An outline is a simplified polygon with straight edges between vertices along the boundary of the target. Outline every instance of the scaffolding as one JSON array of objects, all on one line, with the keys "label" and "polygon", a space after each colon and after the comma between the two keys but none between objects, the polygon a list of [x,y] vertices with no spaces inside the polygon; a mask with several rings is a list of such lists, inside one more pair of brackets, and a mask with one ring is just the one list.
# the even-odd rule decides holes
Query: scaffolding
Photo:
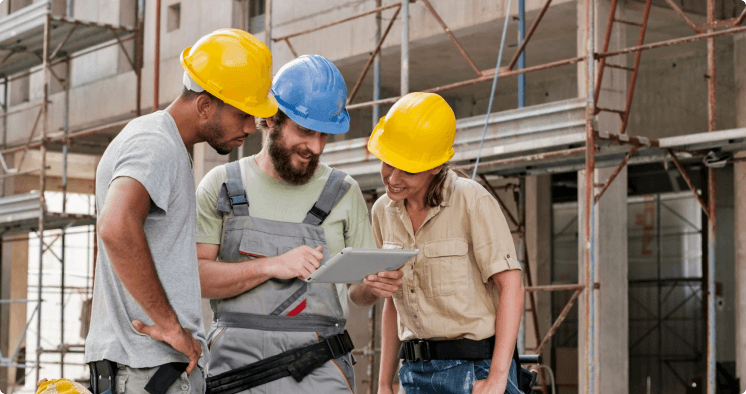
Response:
[{"label": "scaffolding", "polygon": [[[583,170],[585,176],[581,225],[584,270],[578,285],[532,286],[530,272],[526,276],[528,297],[536,324],[535,291],[575,291],[568,303],[540,342],[538,324],[534,327],[539,345],[534,351],[541,351],[563,320],[576,300],[582,296],[584,301],[584,360],[579,367],[588,372],[581,384],[585,393],[594,393],[595,346],[593,342],[595,291],[587,291],[591,287],[602,291],[594,280],[596,267],[596,205],[620,172],[629,164],[672,160],[707,216],[707,238],[706,279],[707,393],[714,394],[716,389],[715,324],[715,166],[734,163],[733,154],[746,148],[746,129],[717,130],[715,119],[715,38],[745,32],[746,9],[735,19],[715,20],[715,0],[707,0],[707,23],[697,25],[671,0],[665,1],[695,33],[690,36],[646,44],[645,39],[653,0],[645,0],[642,21],[629,21],[615,17],[618,1],[612,0],[601,51],[596,52],[595,0],[584,0],[585,54],[525,68],[514,69],[553,0],[546,0],[507,67],[482,70],[478,68],[428,0],[420,0],[437,21],[475,73],[475,78],[421,91],[438,93],[491,80],[497,72],[500,79],[584,62],[585,96],[575,99],[458,120],[454,160],[464,170],[474,170],[474,162],[480,155],[472,146],[479,142],[472,127],[486,122],[494,128],[485,142],[485,161],[479,168],[480,178],[497,198],[520,237],[522,262],[528,267],[525,250],[524,222],[516,220],[523,213],[511,214],[485,176],[517,177],[523,191],[525,175]],[[658,139],[626,135],[642,52],[702,40],[707,40],[708,132]],[[379,1],[374,9],[308,30],[272,38],[273,43],[284,42],[296,57],[298,53],[290,42],[291,38],[374,14],[380,21],[382,11],[396,9],[382,36],[378,25],[377,43],[348,97],[348,110],[373,107],[377,113],[379,105],[392,104],[408,92],[409,14],[410,0],[403,0],[384,7]],[[356,104],[352,102],[370,67],[376,60],[390,30],[401,10],[402,15],[401,66],[401,95],[379,100],[380,78],[374,80],[374,100]],[[327,144],[322,160],[347,172],[357,180],[364,191],[380,188],[377,160],[366,152],[367,137]],[[607,67],[630,72],[624,109],[598,106],[604,72]],[[608,50],[614,23],[639,27],[637,45],[617,50]],[[683,164],[703,160],[708,167],[706,199],[701,198]],[[622,125],[618,131],[598,130],[596,118],[602,112],[618,114]],[[595,168],[617,167],[607,180],[599,185],[594,180]],[[634,53],[633,67],[608,63],[607,58]],[[373,332],[365,355],[376,351]],[[369,367],[368,392],[373,392],[373,378]],[[520,211],[526,194],[521,192]],[[519,9],[523,10],[523,0],[519,0]]]},{"label": "scaffolding", "polygon": [[[83,152],[90,152],[90,143],[81,140],[86,137],[105,132],[117,132],[124,124],[120,122],[86,130],[72,131],[69,124],[70,98],[70,63],[72,59],[112,46],[119,46],[135,74],[137,86],[135,113],[139,116],[141,78],[142,48],[141,7],[136,12],[136,27],[97,23],[73,19],[71,2],[67,0],[66,17],[53,14],[51,0],[34,3],[0,19],[0,73],[5,93],[2,117],[4,126],[0,162],[4,171],[1,179],[22,175],[39,174],[39,191],[0,197],[0,236],[35,233],[39,240],[39,270],[36,300],[3,300],[3,303],[33,302],[37,304],[11,357],[0,357],[0,367],[36,367],[36,380],[40,379],[39,370],[42,353],[59,353],[60,376],[64,376],[65,354],[79,353],[83,350],[65,343],[64,331],[65,315],[65,250],[66,234],[71,227],[95,225],[95,215],[69,213],[67,208],[68,194],[68,154],[73,146]],[[40,317],[41,305],[48,300],[42,299],[42,263],[44,254],[51,254],[60,263],[61,271],[60,287],[62,298],[60,313],[61,341],[57,348],[43,349],[41,345],[42,322]],[[19,109],[9,111],[9,83],[40,71],[43,76],[43,91],[41,100],[35,104],[21,105]],[[50,212],[45,199],[48,173],[47,154],[52,149],[60,149],[62,153],[62,171],[61,178],[62,212]],[[8,147],[8,117],[27,111],[37,111],[25,143]],[[58,132],[49,128],[50,78],[54,78],[62,86],[64,103],[63,122]],[[19,351],[33,318],[36,317],[36,354],[34,364],[18,363]],[[40,167],[28,170],[21,170],[28,151],[39,149]],[[6,162],[6,154],[21,154],[14,167]],[[135,51],[128,51],[124,43],[135,39]],[[53,69],[57,65],[65,65],[65,75],[60,75]],[[62,244],[59,255],[51,249],[57,243]],[[47,234],[54,230],[56,234]]]},{"label": "scaffolding", "polygon": [[[525,175],[585,170],[583,209],[581,219],[584,272],[577,285],[532,286],[529,274],[527,290],[532,313],[536,314],[534,293],[541,291],[572,291],[572,295],[560,315],[541,338],[538,325],[534,326],[538,345],[534,353],[544,348],[575,302],[583,296],[585,321],[582,331],[585,345],[581,369],[589,371],[582,384],[585,393],[594,393],[594,361],[593,324],[595,295],[589,288],[601,290],[595,282],[596,205],[621,170],[631,164],[672,160],[689,186],[708,217],[706,270],[707,338],[707,393],[715,394],[715,320],[714,316],[715,224],[715,171],[708,168],[706,199],[700,197],[684,166],[714,155],[714,162],[732,163],[731,154],[746,149],[746,129],[717,130],[715,119],[715,37],[745,32],[746,10],[738,18],[715,20],[714,0],[707,0],[707,23],[697,25],[671,0],[665,1],[694,32],[690,36],[646,44],[645,39],[652,0],[646,0],[642,21],[619,20],[615,16],[618,0],[612,0],[601,52],[595,50],[594,0],[584,0],[586,54],[523,68],[520,59],[553,0],[546,0],[507,67],[480,70],[429,1],[404,0],[385,6],[378,0],[372,10],[312,29],[270,39],[276,43],[283,42],[296,54],[291,38],[374,14],[378,20],[376,46],[348,96],[348,110],[372,108],[376,113],[381,105],[393,103],[409,91],[409,9],[411,5],[426,7],[456,47],[475,75],[472,79],[422,90],[437,93],[490,81],[496,75],[503,78],[583,63],[586,94],[579,98],[459,120],[454,161],[466,170],[473,169],[473,161],[478,157],[485,158],[479,168],[480,179],[499,198],[487,175],[519,178],[519,212],[514,214],[499,200],[521,239],[522,261],[527,268],[523,212]],[[37,3],[0,20],[0,72],[6,88],[2,119],[18,112],[8,110],[7,85],[10,80],[30,74],[29,68],[41,66],[44,74],[44,91],[42,101],[19,110],[39,109],[26,144],[8,147],[4,136],[1,156],[6,178],[27,173],[7,166],[4,155],[21,152],[21,164],[28,149],[40,149],[41,167],[28,172],[39,174],[40,188],[38,195],[23,197],[38,202],[25,222],[10,216],[3,221],[7,234],[36,231],[40,237],[39,260],[50,247],[43,242],[45,230],[63,229],[60,239],[64,244],[64,231],[71,226],[94,223],[94,216],[75,217],[66,213],[54,214],[47,211],[44,196],[47,174],[46,153],[50,147],[61,147],[63,154],[63,195],[66,191],[67,152],[73,145],[84,151],[88,144],[79,142],[97,134],[118,132],[128,121],[123,120],[83,130],[70,131],[67,117],[61,132],[48,132],[49,81],[52,76],[64,86],[66,104],[69,97],[69,75],[61,78],[51,69],[55,64],[68,63],[72,58],[107,46],[120,45],[137,76],[136,117],[140,114],[140,98],[142,51],[142,2],[138,1],[137,23],[132,27],[96,24],[53,15],[49,1]],[[626,135],[641,55],[644,51],[703,40],[707,41],[708,73],[708,132],[657,139]],[[328,144],[323,155],[324,162],[347,172],[358,180],[363,190],[374,191],[378,186],[378,162],[366,153],[367,137]],[[402,20],[401,63],[401,89],[399,96],[380,99],[380,51],[395,20]],[[605,67],[620,69],[631,73],[624,108],[604,108],[598,104]],[[637,45],[619,50],[608,50],[612,26],[616,23],[640,27]],[[373,102],[352,103],[371,65],[375,76]],[[618,131],[597,130],[596,118],[602,112],[619,114],[622,125]],[[485,123],[494,130],[485,142],[484,154],[479,154],[475,146],[482,142],[476,127]],[[615,171],[602,185],[594,182],[595,168],[616,167]],[[609,57],[635,53],[634,65],[630,67],[609,63]],[[271,1],[267,0],[265,34],[271,35]],[[381,29],[381,12],[393,10],[394,15],[385,29]],[[371,358],[377,351],[373,335],[363,354]],[[11,22],[26,35],[16,35],[2,29]],[[134,60],[124,46],[124,42],[135,39]],[[374,390],[371,366],[368,371],[368,393]],[[66,348],[45,351],[60,352],[63,367]],[[154,97],[158,97],[158,75],[156,71]],[[41,125],[41,137],[34,138],[39,121]],[[39,275],[39,301],[43,283]],[[94,144],[92,149],[100,151],[103,146]],[[36,366],[40,360],[40,350],[36,355]],[[64,268],[64,252],[59,260]],[[0,213],[6,205],[0,200]],[[377,315],[371,310],[371,320]],[[160,56],[156,52],[155,65]]]}]

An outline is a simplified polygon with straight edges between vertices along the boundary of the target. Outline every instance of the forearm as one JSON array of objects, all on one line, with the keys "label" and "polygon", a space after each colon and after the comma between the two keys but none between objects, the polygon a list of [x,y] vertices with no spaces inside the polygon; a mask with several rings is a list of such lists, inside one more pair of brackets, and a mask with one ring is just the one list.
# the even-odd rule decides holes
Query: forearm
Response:
[{"label": "forearm", "polygon": [[371,292],[367,286],[363,284],[352,284],[348,290],[349,298],[355,305],[364,307],[365,306],[370,306],[376,303],[379,297]]},{"label": "forearm", "polygon": [[256,287],[267,280],[271,278],[271,276],[267,269],[266,259],[259,259],[233,263],[220,262],[208,259],[199,259],[200,284],[203,298],[214,299],[222,299],[234,297],[244,293]]},{"label": "forearm", "polygon": [[102,234],[102,242],[113,267],[123,285],[153,322],[153,323],[167,331],[179,329],[180,325],[176,314],[169,303],[167,295],[158,276],[143,228],[137,222],[123,220],[118,223],[118,232],[112,236]]},{"label": "forearm", "polygon": [[508,286],[504,286],[501,290],[496,312],[496,325],[495,329],[496,335],[495,345],[488,379],[498,381],[503,381],[507,380],[513,353],[515,349],[516,340],[521,318],[521,314],[524,303],[524,289],[522,284],[520,280]]},{"label": "forearm", "polygon": [[397,325],[397,312],[392,298],[387,298],[384,304],[382,316],[382,323],[381,334],[382,336],[379,386],[384,387],[391,387],[398,365],[398,353],[401,343],[398,336]]}]

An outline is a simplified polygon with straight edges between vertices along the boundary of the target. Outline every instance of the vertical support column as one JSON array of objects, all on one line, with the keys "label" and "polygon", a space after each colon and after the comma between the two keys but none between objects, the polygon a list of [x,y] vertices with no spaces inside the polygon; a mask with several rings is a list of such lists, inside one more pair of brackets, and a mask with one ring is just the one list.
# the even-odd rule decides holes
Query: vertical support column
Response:
[{"label": "vertical support column", "polygon": [[136,24],[135,22],[136,30],[135,60],[136,70],[134,70],[136,77],[136,102],[135,113],[136,117],[141,116],[142,84],[142,65],[143,55],[144,13],[144,0],[137,0],[136,19]]},{"label": "vertical support column", "polygon": [[[518,3],[518,47],[522,44],[525,38],[525,0],[519,0]],[[526,74],[518,74],[518,108],[522,108],[525,107],[525,100],[526,78]],[[518,69],[520,70],[525,68],[526,56],[526,50],[524,50],[519,57],[518,62]]]},{"label": "vertical support column", "polygon": [[[373,66],[373,95],[372,100],[376,101],[380,99],[381,73],[381,56],[380,52],[375,56]],[[376,15],[376,30],[375,41],[376,45],[380,40],[381,34],[382,16],[380,11]],[[380,105],[374,105],[372,111],[372,128],[375,128],[380,118]],[[376,8],[380,8],[382,5],[382,0],[376,0]]]},{"label": "vertical support column", "polygon": [[[530,272],[530,267],[527,267],[526,234],[526,217],[525,213],[526,203],[526,187],[524,178],[518,178],[519,183],[517,203],[517,209],[519,223],[518,244],[517,252],[519,261],[523,272]],[[532,294],[525,294],[524,305],[522,311],[522,317],[519,326],[519,330],[517,336],[517,347],[520,354],[525,353],[526,345],[526,301],[531,301]]]},{"label": "vertical support column", "polygon": [[[67,204],[68,172],[68,146],[69,142],[67,139],[69,132],[69,123],[70,111],[69,113],[71,71],[70,66],[71,65],[69,55],[65,61],[66,69],[66,73],[64,83],[64,116],[63,127],[64,137],[62,151],[62,172],[61,176],[62,196],[62,212],[66,213]],[[66,249],[66,229],[62,228],[61,241],[60,262],[61,266],[60,293],[60,376],[65,376],[64,371],[66,350],[65,339],[65,283],[66,267],[65,263]]]},{"label": "vertical support column", "polygon": [[[709,168],[707,179],[708,183],[707,187],[708,191],[707,197],[708,207],[708,227],[707,248],[708,252],[707,263],[707,293],[706,297],[707,303],[707,357],[707,394],[716,394],[716,330],[715,300],[716,258],[715,254],[716,240],[716,179],[715,169]],[[708,132],[716,131],[716,86],[715,47],[714,38],[707,38],[707,53],[708,73],[707,77],[708,93]],[[712,24],[715,20],[715,0],[707,0],[707,13],[708,23]],[[707,31],[712,32],[712,28]]]},{"label": "vertical support column", "polygon": [[[735,248],[735,304],[736,324],[735,328],[736,336],[736,377],[740,379],[742,388],[746,389],[746,162],[735,162],[734,167],[734,216],[735,238],[734,242]],[[735,107],[736,121],[736,127],[746,127],[746,33],[734,35],[734,74],[736,89]],[[740,158],[746,158],[746,152],[741,152],[736,156]]]},{"label": "vertical support column", "polygon": [[153,112],[159,111],[159,79],[160,57],[160,42],[161,30],[160,26],[161,12],[161,0],[156,0],[155,5],[155,15],[154,46],[154,73],[153,108]]},{"label": "vertical support column", "polygon": [[402,5],[401,9],[402,21],[401,54],[401,73],[400,94],[403,96],[409,93],[409,21],[410,17],[409,10],[409,0],[402,0]]},{"label": "vertical support column", "polygon": [[[592,60],[578,69],[578,94],[587,100],[586,127],[586,170],[580,172],[578,177],[580,282],[588,286],[579,301],[579,325],[583,331],[579,335],[579,393],[628,393],[629,381],[628,334],[627,217],[627,169],[623,169],[598,203],[593,202],[598,191],[595,185],[606,181],[614,168],[595,169],[595,141],[592,133],[594,129],[615,131],[621,126],[621,120],[617,114],[603,113],[594,118],[596,103],[594,99],[595,90],[600,87],[599,105],[614,108],[624,108],[627,88],[627,71],[607,69],[600,86],[596,86],[597,70]],[[587,0],[578,10],[578,21],[587,20],[584,28],[578,30],[578,47],[582,56],[592,53],[603,38],[607,37],[612,4],[610,0]],[[610,50],[626,47],[626,33],[624,24],[613,24],[608,36]],[[625,56],[611,59],[614,64],[624,65]],[[615,9],[616,16],[623,19],[622,9]],[[601,289],[591,290],[598,282]]]},{"label": "vertical support column", "polygon": [[39,220],[38,224],[39,248],[38,284],[37,295],[40,304],[40,308],[37,317],[36,366],[35,370],[37,382],[40,378],[41,340],[42,331],[41,326],[41,316],[42,312],[41,308],[43,277],[43,264],[44,244],[43,240],[44,232],[44,222],[46,210],[45,196],[44,195],[46,187],[46,138],[49,118],[48,114],[49,88],[49,50],[50,28],[50,16],[47,14],[44,25],[43,58],[43,91],[40,159],[41,163],[40,168],[39,205]]},{"label": "vertical support column", "polygon": [[272,46],[271,35],[272,25],[272,0],[265,0],[265,43],[271,52]]},{"label": "vertical support column", "polygon": [[[525,232],[527,252],[533,285],[538,286],[551,284],[551,258],[552,216],[551,175],[539,175],[525,178],[526,185],[525,202],[526,217],[525,222]],[[544,331],[539,333],[543,336],[553,323],[552,318],[551,292],[538,292],[534,294],[536,301],[536,313],[528,316],[536,316],[539,328]],[[552,359],[552,348],[551,344],[543,348],[542,355],[545,364],[549,364]],[[527,348],[534,348],[540,344],[534,342],[535,335],[529,332],[526,336],[526,342]],[[534,326],[527,321],[526,325],[531,332]]]}]

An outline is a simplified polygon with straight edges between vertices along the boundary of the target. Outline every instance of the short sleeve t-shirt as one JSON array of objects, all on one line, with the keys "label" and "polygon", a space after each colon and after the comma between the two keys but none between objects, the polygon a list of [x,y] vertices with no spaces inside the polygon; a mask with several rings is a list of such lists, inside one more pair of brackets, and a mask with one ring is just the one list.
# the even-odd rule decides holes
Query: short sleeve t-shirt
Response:
[{"label": "short sleeve t-shirt", "polygon": [[[189,155],[173,119],[168,112],[160,111],[136,119],[129,123],[107,148],[98,166],[96,176],[96,202],[99,213],[103,207],[110,184],[115,178],[126,177],[134,179],[144,186],[151,198],[151,208],[144,225],[144,230],[158,275],[170,303],[182,326],[191,331],[194,337],[202,344],[203,350],[199,365],[204,366],[208,360],[202,314],[201,294],[197,261],[195,233],[196,220],[193,172]],[[123,285],[112,267],[104,246],[99,237],[91,323],[91,328],[86,341],[85,362],[107,359],[136,368],[148,368],[172,362],[188,362],[187,358],[167,344],[137,332],[131,324],[131,320],[139,320],[151,326],[152,321]]]},{"label": "short sleeve t-shirt", "polygon": [[[312,179],[303,185],[292,185],[267,175],[256,165],[255,156],[240,159],[241,174],[249,205],[249,214],[253,217],[270,220],[297,223],[302,222],[320,194],[331,172],[331,167],[320,164]],[[366,248],[376,248],[372,235],[368,210],[358,184],[348,175],[344,180],[351,184],[350,188],[335,206],[322,224],[330,254],[334,255],[345,247]],[[197,188],[197,242],[219,245],[224,215],[215,209],[222,184],[228,180],[225,166],[218,166],[205,175]],[[337,291],[346,317],[348,313],[347,290],[345,285],[337,284]],[[226,215],[232,216],[232,212]]]}]

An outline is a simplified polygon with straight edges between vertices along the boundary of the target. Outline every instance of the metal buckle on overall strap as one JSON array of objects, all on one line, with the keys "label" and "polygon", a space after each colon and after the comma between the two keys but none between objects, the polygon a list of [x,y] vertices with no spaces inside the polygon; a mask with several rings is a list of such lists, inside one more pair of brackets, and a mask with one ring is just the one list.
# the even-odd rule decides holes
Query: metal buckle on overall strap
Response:
[{"label": "metal buckle on overall strap", "polygon": [[232,206],[237,205],[244,205],[248,204],[247,198],[245,194],[241,194],[243,195],[240,195],[229,197]]}]

